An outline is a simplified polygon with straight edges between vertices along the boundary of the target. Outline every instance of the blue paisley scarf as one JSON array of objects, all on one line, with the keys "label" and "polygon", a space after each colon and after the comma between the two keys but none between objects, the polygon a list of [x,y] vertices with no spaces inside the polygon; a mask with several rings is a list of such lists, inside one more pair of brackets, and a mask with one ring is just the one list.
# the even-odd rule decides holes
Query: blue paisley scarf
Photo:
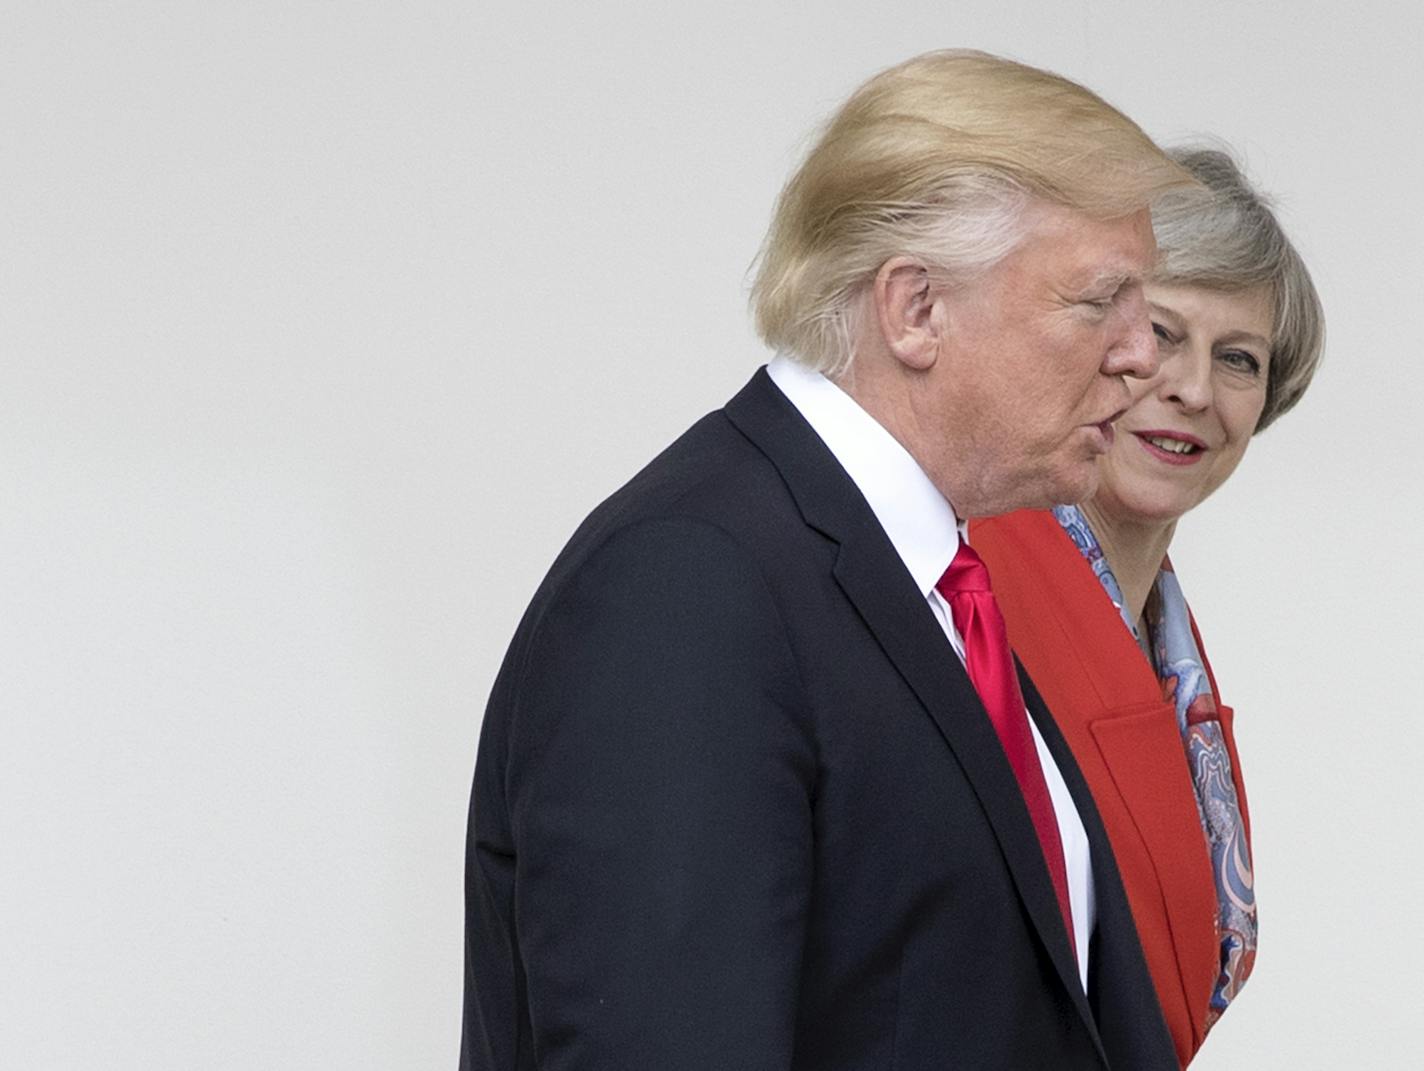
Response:
[{"label": "blue paisley scarf", "polygon": [[[1257,939],[1257,920],[1252,865],[1229,757],[1209,680],[1191,629],[1188,609],[1170,562],[1164,559],[1144,616],[1148,634],[1143,648],[1162,685],[1164,698],[1173,703],[1211,863],[1218,901],[1217,928],[1221,944],[1220,970],[1211,998],[1206,1023],[1209,1030],[1244,985],[1254,965]],[[1052,512],[1093,570],[1130,632],[1144,643],[1124,606],[1123,593],[1083,512],[1074,506],[1055,507]]]}]

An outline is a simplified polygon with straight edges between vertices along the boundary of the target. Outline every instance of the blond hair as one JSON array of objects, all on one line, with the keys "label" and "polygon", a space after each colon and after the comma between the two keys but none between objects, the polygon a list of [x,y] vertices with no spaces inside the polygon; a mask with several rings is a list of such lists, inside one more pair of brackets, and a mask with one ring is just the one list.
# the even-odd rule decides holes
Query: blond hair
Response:
[{"label": "blond hair", "polygon": [[1137,125],[1088,90],[1058,75],[980,52],[951,50],[927,53],[881,73],[860,87],[836,114],[782,192],[759,257],[752,295],[757,330],[767,344],[831,376],[844,371],[852,361],[856,302],[883,263],[897,254],[918,257],[950,282],[971,278],[1001,260],[1024,238],[1023,211],[1035,197],[1106,221],[1146,208],[1163,191],[1192,181]]}]

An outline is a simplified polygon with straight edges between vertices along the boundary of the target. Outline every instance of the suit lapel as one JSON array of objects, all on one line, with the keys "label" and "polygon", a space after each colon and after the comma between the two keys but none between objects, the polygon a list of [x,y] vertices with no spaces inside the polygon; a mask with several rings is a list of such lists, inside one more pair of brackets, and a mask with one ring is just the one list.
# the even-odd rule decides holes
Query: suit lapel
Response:
[{"label": "suit lapel", "polygon": [[[1002,746],[972,684],[923,598],[908,578],[890,575],[879,565],[883,556],[855,542],[843,544],[835,568],[836,578],[896,668],[915,693],[956,758],[985,811],[1026,910],[1061,979],[1091,1031],[1093,1023],[1063,919],[1032,820]],[[892,557],[894,549],[880,532]]]},{"label": "suit lapel", "polygon": [[[888,657],[928,712],[980,801],[1028,915],[1101,1053],[1101,1047],[1034,826],[1001,744],[966,673],[867,503],[825,445],[762,370],[726,407],[727,416],[777,466],[808,524],[840,544],[833,575]],[[1054,755],[1062,767],[1067,753]]]}]

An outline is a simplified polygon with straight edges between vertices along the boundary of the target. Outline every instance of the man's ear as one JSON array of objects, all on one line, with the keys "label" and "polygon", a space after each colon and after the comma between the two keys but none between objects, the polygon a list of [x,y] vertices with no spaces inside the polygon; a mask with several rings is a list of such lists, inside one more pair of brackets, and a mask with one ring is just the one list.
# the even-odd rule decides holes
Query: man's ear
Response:
[{"label": "man's ear", "polygon": [[872,299],[881,335],[889,352],[904,365],[916,371],[924,371],[933,366],[940,352],[945,324],[943,310],[936,311],[937,289],[932,284],[928,268],[921,260],[898,255],[882,264],[873,281]]}]

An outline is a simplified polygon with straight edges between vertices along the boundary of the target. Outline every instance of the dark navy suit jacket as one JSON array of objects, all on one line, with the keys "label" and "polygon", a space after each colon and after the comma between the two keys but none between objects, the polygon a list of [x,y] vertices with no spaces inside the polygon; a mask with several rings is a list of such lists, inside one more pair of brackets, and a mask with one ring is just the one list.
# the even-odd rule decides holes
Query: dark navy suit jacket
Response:
[{"label": "dark navy suit jacket", "polygon": [[517,631],[491,696],[481,734],[468,835],[463,1071],[728,1071],[1177,1069],[1102,825],[1068,749],[1027,678],[1026,701],[1076,800],[1092,843],[1098,919],[1085,995],[1031,820],[997,738],[958,659],[863,497],[804,420],[762,371],[722,410],[703,419],[588,518],[552,567]]}]

